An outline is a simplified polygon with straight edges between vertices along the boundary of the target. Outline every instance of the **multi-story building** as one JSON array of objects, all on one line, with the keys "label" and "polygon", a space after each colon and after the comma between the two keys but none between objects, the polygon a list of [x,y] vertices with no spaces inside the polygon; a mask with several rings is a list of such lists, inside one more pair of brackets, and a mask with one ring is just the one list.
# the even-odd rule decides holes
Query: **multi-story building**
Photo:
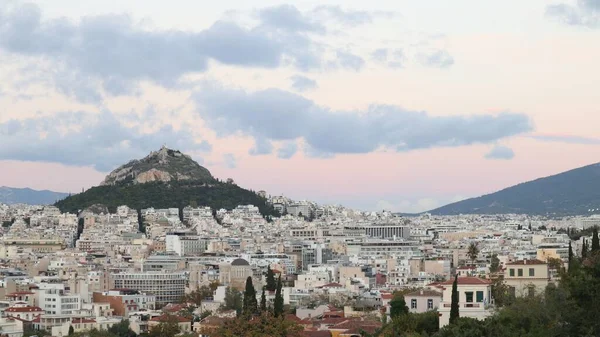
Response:
[{"label": "multi-story building", "polygon": [[55,315],[70,315],[75,314],[81,310],[81,296],[78,294],[71,294],[65,291],[63,286],[62,288],[57,288],[41,289],[37,290],[38,305],[44,310],[46,314]]},{"label": "multi-story building", "polygon": [[115,289],[104,292],[94,292],[93,297],[93,303],[108,303],[113,310],[113,314],[117,316],[126,317],[132,312],[143,310],[155,310],[156,296],[154,295],[142,293],[136,290],[122,289]]},{"label": "multi-story building", "polygon": [[548,264],[539,260],[522,260],[513,262],[507,263],[504,273],[504,281],[509,288],[512,295],[517,296],[528,296],[543,293],[549,283],[549,271]]},{"label": "multi-story building", "polygon": [[410,312],[415,313],[421,313],[433,310],[437,310],[439,306],[442,299],[442,293],[432,290],[423,289],[405,294],[404,296],[405,302],[408,307]]},{"label": "multi-story building", "polygon": [[188,276],[187,272],[179,271],[155,271],[151,272],[124,272],[111,274],[112,289],[131,289],[156,296],[156,306],[161,307],[169,303],[174,303],[180,301],[185,292],[185,288],[188,281]]},{"label": "multi-story building", "polygon": [[[468,317],[482,320],[491,315],[493,311],[488,307],[492,301],[491,290],[491,281],[475,277],[458,277],[457,282],[457,286],[459,301],[459,309],[460,317]],[[452,296],[452,289],[453,281],[452,279],[440,284],[443,291],[442,300],[439,305],[438,311],[440,316],[439,323],[440,328],[449,324]]]}]

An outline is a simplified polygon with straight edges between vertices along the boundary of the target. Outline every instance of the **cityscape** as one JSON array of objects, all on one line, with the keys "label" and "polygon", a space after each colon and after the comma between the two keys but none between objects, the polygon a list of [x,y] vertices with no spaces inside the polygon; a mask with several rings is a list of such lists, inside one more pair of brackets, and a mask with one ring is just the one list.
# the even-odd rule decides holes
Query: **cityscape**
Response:
[{"label": "cityscape", "polygon": [[430,3],[330,0],[321,3],[229,0],[214,4],[187,0],[109,3],[95,0],[0,0],[0,288],[0,337],[479,337],[600,336],[600,177],[598,119],[600,4],[597,0],[476,2],[435,0]]}]

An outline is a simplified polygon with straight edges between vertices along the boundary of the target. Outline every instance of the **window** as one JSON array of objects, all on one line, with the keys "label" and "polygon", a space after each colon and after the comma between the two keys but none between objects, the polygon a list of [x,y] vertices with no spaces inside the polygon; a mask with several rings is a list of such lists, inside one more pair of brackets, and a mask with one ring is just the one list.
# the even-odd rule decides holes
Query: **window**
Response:
[{"label": "window", "polygon": [[510,269],[509,271],[509,275],[512,277],[516,276],[515,275],[515,271],[514,269]]},{"label": "window", "polygon": [[532,297],[535,296],[535,286],[529,286],[528,289],[528,296]]},{"label": "window", "polygon": [[433,299],[428,299],[427,302],[427,308],[428,310],[432,310],[433,308]]},{"label": "window", "polygon": [[535,275],[535,269],[533,268],[529,268],[529,275],[530,277],[534,277]]},{"label": "window", "polygon": [[465,292],[466,300],[467,303],[472,303],[473,301],[473,292]]},{"label": "window", "polygon": [[476,302],[481,303],[484,301],[484,292],[482,291],[477,291],[476,294]]},{"label": "window", "polygon": [[523,269],[519,268],[518,271],[518,276],[521,277],[523,276]]},{"label": "window", "polygon": [[411,309],[417,309],[417,300],[415,299],[411,299]]}]

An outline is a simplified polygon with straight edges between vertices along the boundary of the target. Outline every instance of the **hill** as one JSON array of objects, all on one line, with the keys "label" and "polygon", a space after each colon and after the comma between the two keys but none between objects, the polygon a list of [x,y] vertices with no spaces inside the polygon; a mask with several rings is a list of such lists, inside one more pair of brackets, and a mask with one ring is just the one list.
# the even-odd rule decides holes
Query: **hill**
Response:
[{"label": "hill", "polygon": [[509,213],[558,216],[573,215],[587,215],[600,212],[600,162],[551,176],[516,185],[491,194],[454,203],[429,211],[429,213],[436,215],[481,214],[505,214]]},{"label": "hill", "polygon": [[39,191],[28,188],[11,188],[2,186],[0,189],[0,203],[7,204],[18,204],[41,205],[47,205],[55,203],[55,202],[68,196],[68,193],[63,193],[44,190]]},{"label": "hill", "polygon": [[100,186],[93,187],[79,194],[73,195],[56,202],[56,206],[63,212],[77,213],[93,205],[107,207],[109,211],[114,212],[118,206],[125,205],[137,209],[152,207],[157,208],[182,208],[189,205],[196,206],[209,206],[214,209],[231,209],[241,205],[251,204],[258,207],[263,215],[276,214],[265,198],[260,197],[252,191],[244,189],[231,182],[223,182],[213,177],[207,169],[199,165],[188,156],[178,151],[164,148],[153,153],[141,160],[133,160],[111,172]]}]

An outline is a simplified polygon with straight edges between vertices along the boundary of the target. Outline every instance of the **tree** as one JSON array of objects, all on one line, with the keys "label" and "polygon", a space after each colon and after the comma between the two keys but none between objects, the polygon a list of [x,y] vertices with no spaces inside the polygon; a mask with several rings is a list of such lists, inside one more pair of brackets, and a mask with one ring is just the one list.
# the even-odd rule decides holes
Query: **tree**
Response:
[{"label": "tree", "polygon": [[596,252],[600,251],[600,241],[598,235],[598,228],[594,226],[592,238],[591,251],[595,253]]},{"label": "tree", "polygon": [[266,280],[266,289],[269,291],[275,291],[277,287],[277,286],[273,270],[270,268],[270,264],[267,269]]},{"label": "tree", "polygon": [[474,263],[477,258],[479,253],[479,249],[476,243],[475,242],[471,242],[468,248],[467,256],[468,256],[472,263]]},{"label": "tree", "polygon": [[130,329],[130,324],[129,320],[122,320],[121,322],[112,326],[108,329],[108,333],[109,332],[116,337],[135,337],[137,336],[135,332],[134,331]]},{"label": "tree", "polygon": [[68,332],[68,336],[73,336],[75,332],[74,329],[75,328],[71,325],[70,324]]},{"label": "tree", "polygon": [[225,292],[224,303],[221,308],[223,310],[235,310],[238,316],[241,315],[243,306],[243,298],[241,293],[235,289],[230,287],[226,287]]},{"label": "tree", "polygon": [[457,287],[458,285],[458,275],[456,275],[452,286],[451,301],[451,307],[449,320],[450,324],[453,324],[459,317],[459,296]]},{"label": "tree", "polygon": [[248,320],[247,319],[239,318],[228,320],[218,327],[201,331],[201,335],[208,335],[212,337],[300,337],[304,336],[302,327],[292,320],[288,320],[276,317],[269,313],[263,313]]},{"label": "tree", "polygon": [[263,313],[267,311],[267,306],[266,299],[265,288],[263,287],[261,296],[260,307],[260,311]]},{"label": "tree", "polygon": [[258,305],[256,297],[256,291],[253,285],[252,279],[253,278],[249,276],[246,281],[245,290],[243,300],[243,307],[242,314],[248,316],[256,314],[258,311]]},{"label": "tree", "polygon": [[390,315],[392,319],[393,319],[401,315],[409,313],[409,309],[406,305],[406,303],[404,297],[401,293],[396,293],[393,297],[389,304],[390,306]]},{"label": "tree", "polygon": [[489,269],[490,273],[495,273],[499,271],[500,269],[500,261],[497,255],[498,254],[493,254],[491,258],[490,268]]},{"label": "tree", "polygon": [[182,302],[187,303],[191,303],[196,306],[200,306],[203,301],[208,297],[212,297],[213,296],[213,292],[214,290],[209,286],[203,285],[197,289],[187,294],[182,298]]},{"label": "tree", "polygon": [[588,250],[586,242],[587,241],[584,237],[583,241],[582,246],[581,256],[583,260],[587,258],[587,254]]},{"label": "tree", "polygon": [[282,292],[282,286],[281,275],[280,275],[277,282],[277,287],[274,302],[274,316],[277,317],[283,316],[284,312],[284,302]]},{"label": "tree", "polygon": [[166,315],[162,317],[161,322],[157,325],[150,329],[148,336],[151,337],[173,337],[177,335],[181,332],[179,325],[179,322],[176,316],[170,315]]},{"label": "tree", "polygon": [[569,241],[568,254],[568,260],[569,268],[572,264],[573,260],[573,254],[572,245],[571,241]]}]

